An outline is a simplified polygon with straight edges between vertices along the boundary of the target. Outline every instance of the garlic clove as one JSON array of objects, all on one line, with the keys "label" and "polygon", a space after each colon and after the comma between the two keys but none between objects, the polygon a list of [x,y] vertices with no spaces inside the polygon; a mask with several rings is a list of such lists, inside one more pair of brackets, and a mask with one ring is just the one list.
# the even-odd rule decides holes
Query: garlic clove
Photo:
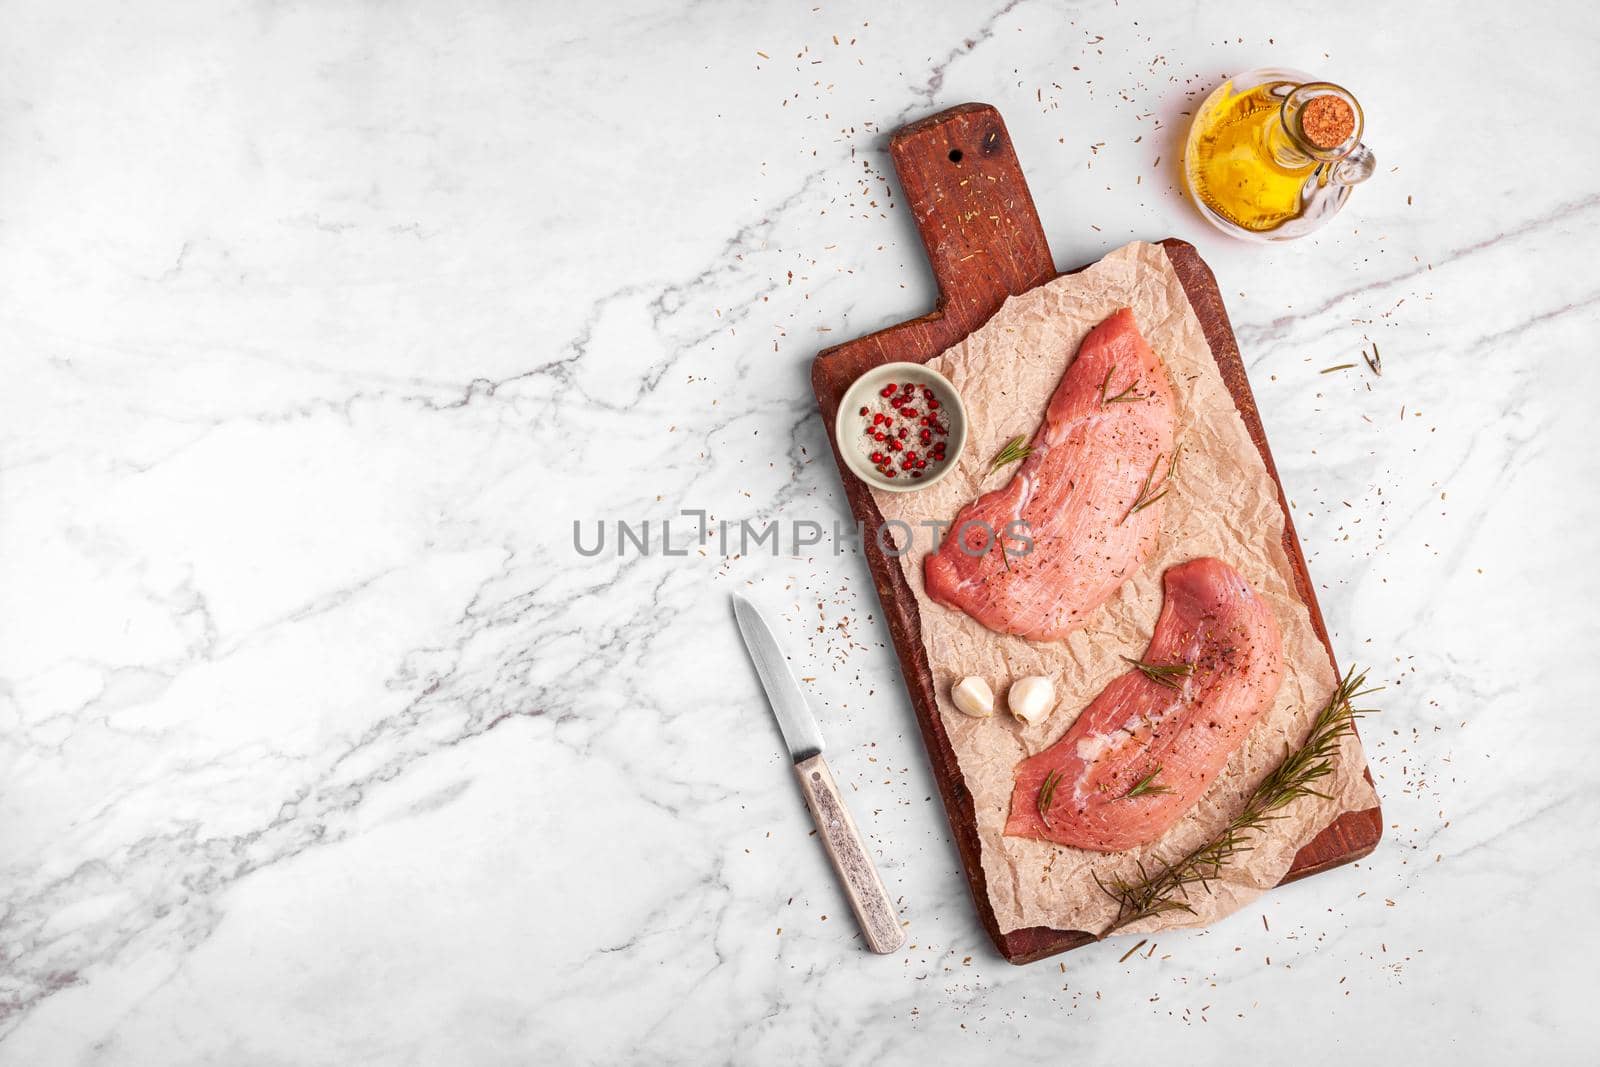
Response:
[{"label": "garlic clove", "polygon": [[951,688],[951,700],[958,710],[969,716],[978,717],[987,717],[994,712],[994,695],[986,681],[980,677],[968,676]]},{"label": "garlic clove", "polygon": [[1035,725],[1047,718],[1056,705],[1056,698],[1052,679],[1044,676],[1028,676],[1014,681],[1007,693],[1007,701],[1011,714],[1026,725]]}]

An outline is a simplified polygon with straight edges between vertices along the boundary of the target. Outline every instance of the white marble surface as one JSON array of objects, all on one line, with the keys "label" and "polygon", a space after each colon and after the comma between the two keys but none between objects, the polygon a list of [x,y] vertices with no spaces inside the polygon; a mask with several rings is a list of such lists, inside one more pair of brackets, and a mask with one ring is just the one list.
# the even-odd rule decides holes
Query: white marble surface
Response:
[{"label": "white marble surface", "polygon": [[[1589,4],[846,4],[638,6],[341,2],[326,4],[4,4],[0,9],[0,337],[8,373],[0,426],[0,1059],[7,1063],[880,1062],[1114,1062],[1593,1061],[1596,844],[1596,461],[1587,410],[1598,392],[1600,134],[1582,110],[1600,89],[1600,18]],[[1154,956],[1119,961],[1121,942],[1022,969],[1000,962],[978,928],[859,556],[577,556],[572,519],[662,519],[694,507],[728,519],[834,519],[844,505],[806,377],[816,349],[926,310],[932,285],[884,155],[886,130],[972,98],[996,103],[1008,121],[1059,264],[1078,265],[1132,238],[1190,238],[1220,276],[1342,659],[1371,665],[1390,687],[1368,735],[1388,830],[1371,860],[1279,891],[1212,931],[1159,937]],[[1208,231],[1173,187],[1180,114],[1223,73],[1266,64],[1298,65],[1351,85],[1365,102],[1379,175],[1319,239],[1264,249]],[[781,614],[858,816],[871,830],[912,946],[886,960],[862,952],[791,781],[726,606],[738,587]],[[1382,343],[1384,376],[1318,371],[1355,358],[1365,337]]]}]

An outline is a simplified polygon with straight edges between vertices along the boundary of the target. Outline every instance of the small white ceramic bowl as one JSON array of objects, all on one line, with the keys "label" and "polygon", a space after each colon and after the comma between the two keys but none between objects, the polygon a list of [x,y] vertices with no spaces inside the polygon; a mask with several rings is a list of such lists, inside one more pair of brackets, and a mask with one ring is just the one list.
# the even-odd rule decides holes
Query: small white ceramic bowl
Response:
[{"label": "small white ceramic bowl", "polygon": [[[841,454],[852,473],[873,487],[891,492],[916,491],[937,483],[953,470],[965,447],[967,436],[966,412],[959,393],[947,378],[924,365],[910,362],[891,362],[873,368],[856,379],[845,392],[836,414],[835,435]],[[891,382],[931,388],[949,425],[945,462],[922,479],[886,478],[874,469],[862,437],[859,411],[862,406],[876,407],[882,399],[879,395],[882,388]]]}]

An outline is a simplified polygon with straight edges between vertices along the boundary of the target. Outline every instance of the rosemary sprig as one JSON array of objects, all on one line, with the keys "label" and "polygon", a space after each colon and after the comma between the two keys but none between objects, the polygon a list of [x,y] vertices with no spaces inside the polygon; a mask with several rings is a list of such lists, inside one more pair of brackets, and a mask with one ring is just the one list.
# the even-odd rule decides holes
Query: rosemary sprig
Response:
[{"label": "rosemary sprig", "polygon": [[1131,664],[1147,678],[1159,685],[1173,689],[1180,689],[1183,685],[1178,679],[1192,675],[1195,669],[1195,663],[1181,663],[1166,665],[1150,664],[1135,658],[1125,656],[1121,657]]},{"label": "rosemary sprig", "polygon": [[1112,364],[1102,382],[1100,389],[1100,402],[1101,406],[1112,403],[1129,403],[1145,399],[1145,395],[1134,393],[1134,389],[1137,384],[1137,378],[1122,391],[1114,396],[1107,397],[1107,390],[1117,365]]},{"label": "rosemary sprig", "polygon": [[993,457],[988,473],[992,473],[1000,468],[1023,459],[1031,454],[1032,450],[1026,443],[1026,435],[1018,435],[1006,443]]},{"label": "rosemary sprig", "polygon": [[1057,787],[1060,783],[1062,776],[1060,770],[1052,770],[1046,777],[1041,785],[1037,799],[1037,809],[1042,821],[1046,827],[1050,827],[1049,811],[1050,805]]},{"label": "rosemary sprig", "polygon": [[1128,792],[1118,799],[1132,799],[1140,796],[1166,794],[1170,794],[1174,791],[1163,784],[1157,784],[1156,779],[1162,771],[1162,765],[1157,764],[1153,770],[1143,778],[1138,781]]},{"label": "rosemary sprig", "polygon": [[1121,521],[1125,522],[1134,514],[1152,505],[1166,495],[1170,488],[1170,484],[1181,450],[1181,446],[1174,451],[1168,470],[1159,483],[1152,484],[1156,472],[1163,455],[1158,455],[1144,479],[1137,497]]},{"label": "rosemary sprig", "polygon": [[1306,741],[1286,754],[1282,762],[1255,787],[1242,808],[1216,836],[1176,861],[1153,873],[1140,860],[1137,880],[1118,878],[1108,884],[1095,877],[1099,887],[1119,905],[1116,917],[1099,936],[1104,937],[1135,922],[1174,911],[1195,914],[1189,899],[1191,887],[1198,885],[1210,891],[1210,882],[1220,877],[1223,867],[1237,856],[1254,848],[1254,836],[1280,816],[1283,808],[1306,796],[1327,797],[1313,785],[1333,772],[1333,760],[1341,739],[1354,732],[1355,719],[1371,709],[1355,709],[1353,701],[1382,687],[1366,687],[1366,671],[1356,674],[1352,667],[1314,719]]}]

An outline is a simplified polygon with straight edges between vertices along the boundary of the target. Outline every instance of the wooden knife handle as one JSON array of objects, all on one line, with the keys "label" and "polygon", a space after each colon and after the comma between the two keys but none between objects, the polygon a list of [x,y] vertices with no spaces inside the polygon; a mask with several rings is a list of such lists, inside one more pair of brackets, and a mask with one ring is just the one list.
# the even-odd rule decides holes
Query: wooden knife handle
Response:
[{"label": "wooden knife handle", "polygon": [[856,919],[870,948],[878,954],[893,953],[904,943],[905,935],[895,910],[824,758],[820,754],[794,765],[801,788],[830,860],[838,875]]}]

